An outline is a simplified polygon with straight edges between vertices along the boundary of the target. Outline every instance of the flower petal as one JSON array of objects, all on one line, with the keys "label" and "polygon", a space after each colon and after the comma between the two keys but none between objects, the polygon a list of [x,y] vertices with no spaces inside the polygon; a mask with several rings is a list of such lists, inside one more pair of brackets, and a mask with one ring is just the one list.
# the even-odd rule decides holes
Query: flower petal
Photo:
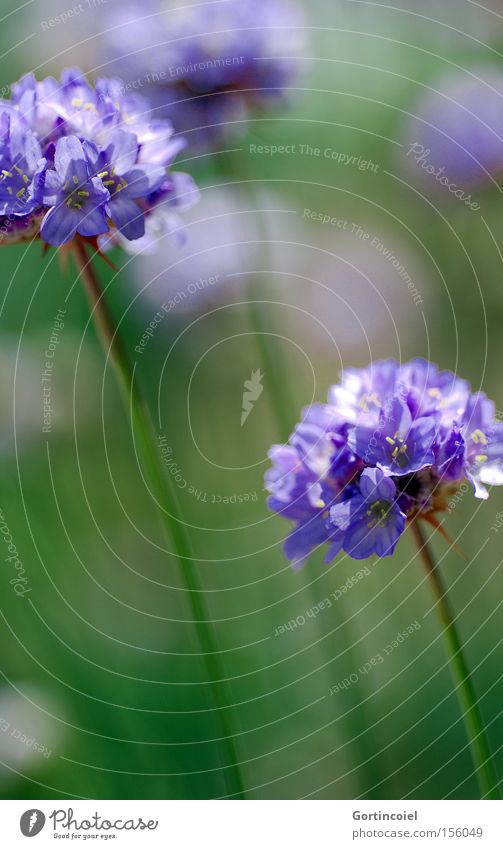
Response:
[{"label": "flower petal", "polygon": [[152,165],[150,166],[136,166],[125,174],[125,179],[128,185],[122,190],[126,195],[133,198],[145,197],[159,188],[167,175],[164,168],[158,166]]},{"label": "flower petal", "polygon": [[75,210],[69,209],[66,204],[60,203],[49,210],[46,214],[42,222],[40,234],[42,239],[49,244],[56,246],[60,246],[66,243],[75,235],[80,219],[79,213]]},{"label": "flower petal", "polygon": [[90,175],[88,161],[81,142],[77,136],[67,136],[59,139],[56,145],[55,156],[55,167],[60,177],[64,180],[69,180],[76,186],[84,184],[88,179]]},{"label": "flower petal", "polygon": [[105,212],[103,207],[94,207],[89,205],[82,210],[77,232],[84,236],[92,236],[107,233],[110,228],[107,222]]},{"label": "flower petal", "polygon": [[116,226],[128,240],[134,240],[142,237],[145,232],[145,225],[143,212],[135,201],[126,197],[120,197],[122,193],[118,193],[109,201],[110,216]]},{"label": "flower petal", "polygon": [[292,532],[286,540],[284,544],[284,552],[288,559],[292,561],[292,567],[297,570],[301,568],[310,554],[320,545],[324,543],[328,540],[329,536],[323,517],[319,514],[314,516],[303,524],[297,526]]},{"label": "flower petal", "polygon": [[379,527],[376,531],[375,540],[375,551],[379,557],[389,556],[393,553],[399,539],[405,528],[405,516],[399,511],[395,509],[384,525]]},{"label": "flower petal", "polygon": [[45,177],[43,197],[43,202],[45,206],[54,206],[58,201],[60,194],[63,181],[57,172],[52,169],[48,169],[45,173]]},{"label": "flower petal", "polygon": [[118,129],[113,132],[109,143],[105,151],[105,159],[108,166],[113,166],[115,171],[119,175],[124,175],[133,168],[137,160],[138,152],[138,143],[137,136],[133,133]]},{"label": "flower petal", "polygon": [[359,495],[355,495],[354,497],[343,502],[335,505],[330,510],[330,521],[333,526],[339,530],[346,531],[350,525],[351,519],[355,512],[361,508],[365,502]]},{"label": "flower petal", "polygon": [[346,533],[343,544],[345,552],[350,556],[356,559],[365,559],[375,552],[375,528],[369,528],[366,523],[361,522],[351,527]]}]

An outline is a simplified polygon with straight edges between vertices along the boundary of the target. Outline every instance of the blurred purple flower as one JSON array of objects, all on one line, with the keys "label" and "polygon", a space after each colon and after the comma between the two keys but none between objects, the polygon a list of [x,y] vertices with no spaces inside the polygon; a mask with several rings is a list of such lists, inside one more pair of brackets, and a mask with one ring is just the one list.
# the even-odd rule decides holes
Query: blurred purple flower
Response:
[{"label": "blurred purple flower", "polygon": [[301,28],[303,19],[296,4],[289,0],[271,0],[266,4],[256,0],[218,0],[214,2],[186,4],[182,7],[173,2],[170,9],[158,0],[149,0],[140,7],[135,3],[122,4],[119,10],[111,9],[107,19],[104,58],[110,67],[126,80],[126,90],[143,92],[149,99],[156,113],[171,118],[180,131],[204,130],[199,139],[207,144],[209,139],[220,134],[226,122],[239,121],[245,117],[247,106],[262,105],[281,96],[296,72],[297,61],[294,57],[303,41]]},{"label": "blurred purple flower", "polygon": [[430,83],[434,90],[422,96],[411,109],[414,115],[407,124],[403,140],[408,165],[411,171],[421,167],[421,174],[443,182],[444,186],[453,181],[461,187],[470,186],[498,175],[503,167],[503,73],[496,68],[486,67],[476,67],[467,72],[451,72]]}]

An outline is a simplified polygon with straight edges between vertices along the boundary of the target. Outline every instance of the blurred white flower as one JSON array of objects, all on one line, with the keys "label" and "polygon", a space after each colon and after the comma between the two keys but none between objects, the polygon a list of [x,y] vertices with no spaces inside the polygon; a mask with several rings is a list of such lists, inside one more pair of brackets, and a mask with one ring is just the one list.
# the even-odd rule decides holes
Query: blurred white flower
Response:
[{"label": "blurred white flower", "polygon": [[377,222],[357,223],[346,221],[347,229],[342,230],[326,225],[307,225],[303,241],[313,247],[299,247],[285,251],[284,268],[292,274],[285,291],[289,302],[296,308],[285,312],[292,338],[336,353],[338,346],[340,353],[377,350],[381,341],[395,351],[425,330],[421,311],[428,309],[428,301],[432,288],[431,275],[426,271],[425,264],[411,246],[395,233],[377,227]]},{"label": "blurred white flower", "polygon": [[[14,432],[18,450],[22,450],[51,431],[71,430],[74,419],[73,403],[74,370],[78,367],[78,374],[75,410],[77,421],[87,422],[99,401],[99,386],[93,375],[98,374],[103,367],[98,354],[85,340],[77,362],[80,339],[72,329],[64,328],[59,333],[57,343],[51,341],[52,332],[50,328],[47,333],[28,336],[22,341],[19,352],[17,336],[4,336],[0,344],[0,392],[2,396],[2,404],[0,410],[0,451],[12,453],[14,449]],[[47,351],[54,356],[48,358]]]},{"label": "blurred white flower", "polygon": [[15,682],[14,686],[6,684],[0,686],[0,759],[5,765],[0,764],[0,783],[12,780],[12,769],[21,772],[42,769],[56,757],[67,733],[63,708],[54,695],[31,683]]},{"label": "blurred white flower", "polygon": [[[136,287],[140,289],[158,305],[176,299],[176,312],[197,312],[208,308],[209,304],[243,299],[250,272],[281,267],[281,249],[277,242],[290,237],[294,216],[290,203],[280,196],[264,193],[259,198],[260,212],[255,211],[254,203],[245,191],[234,187],[202,189],[200,203],[185,215],[186,240],[182,246],[174,245],[173,240],[162,233],[152,246],[146,243],[147,252],[133,258],[127,267]],[[264,249],[263,239],[271,242]]]}]

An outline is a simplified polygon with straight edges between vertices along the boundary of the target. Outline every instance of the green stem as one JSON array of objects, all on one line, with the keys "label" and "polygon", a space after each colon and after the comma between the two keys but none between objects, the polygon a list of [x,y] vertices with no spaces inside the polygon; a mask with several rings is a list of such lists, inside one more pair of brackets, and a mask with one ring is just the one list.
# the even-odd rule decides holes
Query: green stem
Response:
[{"label": "green stem", "polygon": [[250,326],[253,330],[265,378],[269,383],[272,399],[272,408],[281,442],[286,442],[291,432],[291,416],[296,407],[292,400],[292,396],[287,377],[290,370],[286,367],[282,356],[278,351],[278,342],[282,341],[267,331],[267,323],[266,312],[268,305],[260,300],[261,296],[261,284],[256,283],[248,286],[248,306]]},{"label": "green stem", "polygon": [[463,654],[462,644],[455,624],[455,620],[441,576],[428,543],[417,518],[410,525],[413,534],[436,600],[437,608],[442,624],[454,681],[470,746],[473,761],[481,795],[485,799],[500,799],[499,786],[476,695],[465,658]]},{"label": "green stem", "polygon": [[[246,289],[248,304],[248,319],[254,335],[265,378],[270,387],[272,400],[271,408],[276,421],[280,442],[286,442],[292,430],[292,414],[296,409],[295,394],[289,380],[291,369],[287,366],[281,344],[283,340],[276,335],[269,316],[274,306],[267,303],[271,298],[271,293],[262,280],[257,281],[251,277]],[[269,255],[269,236],[263,214],[260,210],[261,203],[256,180],[248,175],[246,164],[242,157],[239,161],[231,154],[227,157],[228,173],[221,171],[222,176],[227,180],[229,175],[238,187],[242,187],[250,200],[258,226],[258,235],[263,251],[263,256],[267,259]]]},{"label": "green stem", "polygon": [[155,433],[149,409],[134,377],[134,370],[106,303],[105,298],[83,242],[76,240],[72,246],[74,257],[92,309],[92,315],[104,348],[114,365],[139,448],[140,456],[160,506],[159,512],[168,543],[174,547],[191,609],[198,638],[203,654],[217,721],[221,732],[220,745],[223,771],[228,794],[234,798],[244,798],[244,788],[230,723],[226,683],[217,642],[197,572],[190,541],[170,476],[165,475],[163,471]]},{"label": "green stem", "polygon": [[[267,313],[267,300],[271,300],[264,281],[255,279],[247,286],[248,306],[248,319],[254,334],[256,345],[264,373],[268,380],[272,396],[272,408],[276,423],[278,442],[286,443],[292,430],[292,414],[296,414],[297,406],[294,388],[290,379],[291,370],[285,362],[280,339],[271,335],[267,328],[271,326]],[[229,174],[237,185],[244,189],[254,210],[258,226],[258,234],[263,250],[263,256],[267,260],[270,255],[267,225],[261,210],[262,204],[257,180],[250,175],[242,154],[238,162],[232,153],[228,158]],[[366,763],[368,770],[373,770],[375,761],[367,746],[365,724],[358,724],[357,717],[358,704],[350,696],[352,703],[345,722],[348,735],[355,740],[353,744],[358,763]],[[303,587],[303,592],[310,606],[316,606],[320,599],[320,592],[317,581],[309,581],[307,577]],[[330,647],[317,624],[319,637],[317,641],[320,660],[325,668],[332,659]],[[378,775],[370,780],[371,786],[378,783]],[[348,658],[354,656],[355,652],[347,650]],[[222,176],[228,180],[228,175],[222,170]],[[353,664],[357,668],[358,664],[354,659]]]}]

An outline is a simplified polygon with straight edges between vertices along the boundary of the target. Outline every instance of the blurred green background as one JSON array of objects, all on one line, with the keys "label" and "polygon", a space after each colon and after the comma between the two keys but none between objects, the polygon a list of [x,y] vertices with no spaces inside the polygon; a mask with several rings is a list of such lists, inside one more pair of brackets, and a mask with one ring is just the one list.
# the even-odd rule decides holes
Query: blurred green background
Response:
[{"label": "blurred green background", "polygon": [[[192,537],[229,684],[230,714],[249,798],[471,798],[478,794],[433,604],[411,541],[404,536],[393,558],[368,563],[370,573],[312,618],[305,613],[346,583],[361,565],[342,556],[328,569],[317,554],[299,574],[291,571],[280,549],[288,525],[267,511],[263,480],[270,444],[285,441],[307,403],[323,400],[344,366],[363,366],[372,358],[425,356],[483,388],[502,410],[502,197],[498,184],[473,189],[480,213],[410,177],[404,153],[408,114],[431,80],[448,68],[503,63],[503,21],[469,3],[408,4],[399,12],[374,3],[320,3],[306,3],[307,40],[287,104],[252,116],[215,155],[184,151],[181,168],[193,174],[202,192],[202,203],[189,214],[186,246],[167,241],[158,260],[133,260],[117,251],[111,256],[120,274],[100,263],[98,269],[132,355],[152,317],[170,294],[170,265],[175,265],[175,291],[218,274],[221,282],[169,312],[136,364],[179,470],[178,498]],[[73,265],[63,270],[54,251],[22,245],[3,248],[0,357],[2,406],[0,507],[24,564],[31,592],[18,598],[9,582],[12,570],[2,555],[0,717],[10,728],[0,733],[0,792],[4,798],[212,798],[226,794],[204,671],[175,560],[166,552],[154,505],[140,472],[113,373],[105,363]],[[434,543],[450,591],[499,771],[503,776],[501,650],[501,537],[493,528],[503,507],[503,494],[493,490],[488,504],[464,495],[445,525],[470,558],[466,564],[438,536]],[[41,7],[17,9],[3,0],[1,86],[36,67],[38,77],[80,62],[93,68],[89,47],[70,49],[75,32],[41,32]],[[266,300],[263,319],[290,402],[278,424],[272,387],[245,301]],[[354,233],[305,217],[306,209],[356,224],[381,241],[404,265],[422,295],[418,306],[392,264]],[[66,310],[54,360],[52,432],[44,434],[41,378],[55,313]],[[422,626],[395,651],[353,685],[331,697],[329,689],[358,670],[415,620]],[[240,421],[244,381],[259,367],[264,369],[264,391],[243,428]],[[363,171],[324,158],[326,147],[378,165]],[[250,145],[296,145],[295,153],[272,156],[251,152]],[[280,634],[281,626],[299,617],[306,623]],[[300,144],[321,149],[321,156],[301,154]],[[32,739],[50,753],[36,751]]]}]

